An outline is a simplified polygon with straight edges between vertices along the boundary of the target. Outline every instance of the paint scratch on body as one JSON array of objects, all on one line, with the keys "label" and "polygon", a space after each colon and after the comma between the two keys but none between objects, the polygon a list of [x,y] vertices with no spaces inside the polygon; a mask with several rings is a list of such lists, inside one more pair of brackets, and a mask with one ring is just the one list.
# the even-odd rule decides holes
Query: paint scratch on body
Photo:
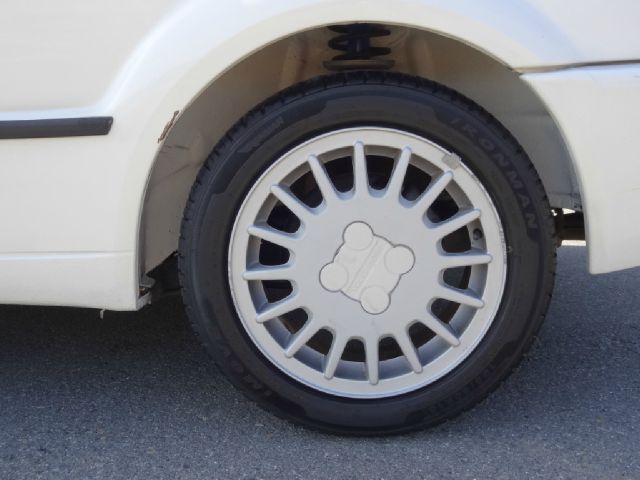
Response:
[{"label": "paint scratch on body", "polygon": [[174,111],[172,116],[168,123],[165,126],[159,138],[158,139],[158,143],[162,142],[167,136],[175,121],[179,113],[179,110],[175,110],[177,111]]}]

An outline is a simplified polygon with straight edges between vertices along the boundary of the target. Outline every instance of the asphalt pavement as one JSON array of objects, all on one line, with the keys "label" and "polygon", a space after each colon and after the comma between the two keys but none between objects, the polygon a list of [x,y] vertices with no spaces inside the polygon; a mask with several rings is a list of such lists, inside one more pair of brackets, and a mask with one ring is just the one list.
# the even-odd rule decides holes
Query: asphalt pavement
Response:
[{"label": "asphalt pavement", "polygon": [[135,313],[107,313],[102,320],[95,310],[6,306],[0,307],[0,480],[29,479],[274,479],[409,479],[413,478],[500,479],[640,479],[640,268],[596,277],[587,275],[585,248],[569,245],[560,249],[557,282],[551,309],[536,346],[517,371],[495,394],[471,411],[434,429],[409,435],[383,438],[344,438],[311,432],[270,416],[235,391],[213,367],[189,329],[178,298],[169,298]]}]

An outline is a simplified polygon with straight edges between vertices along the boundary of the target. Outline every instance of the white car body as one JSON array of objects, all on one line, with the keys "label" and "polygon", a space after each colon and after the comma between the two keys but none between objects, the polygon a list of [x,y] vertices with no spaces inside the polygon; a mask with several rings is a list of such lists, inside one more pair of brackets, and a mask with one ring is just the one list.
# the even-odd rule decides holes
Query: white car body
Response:
[{"label": "white car body", "polygon": [[[637,148],[637,132],[640,121],[640,3],[635,0],[393,0],[165,0],[147,1],[7,0],[0,21],[0,125],[0,191],[0,303],[84,306],[118,310],[139,308],[149,300],[140,287],[146,273],[175,250],[182,211],[197,170],[219,138],[242,115],[271,94],[302,79],[322,73],[321,61],[310,61],[332,53],[321,49],[327,25],[357,22],[379,22],[397,29],[398,68],[448,84],[483,105],[514,133],[537,167],[553,206],[584,210],[590,272],[599,273],[640,265],[640,226],[631,217],[640,209],[640,155]],[[41,138],[11,138],[6,127],[19,121],[112,116],[113,125],[106,135]]]}]

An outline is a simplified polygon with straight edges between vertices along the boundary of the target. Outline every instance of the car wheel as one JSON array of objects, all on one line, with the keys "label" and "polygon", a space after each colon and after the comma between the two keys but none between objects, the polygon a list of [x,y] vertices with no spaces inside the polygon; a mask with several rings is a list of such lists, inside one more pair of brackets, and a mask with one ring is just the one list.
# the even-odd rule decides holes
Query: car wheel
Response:
[{"label": "car wheel", "polygon": [[188,314],[205,346],[226,376],[253,400],[280,416],[324,431],[365,434],[401,432],[438,423],[473,406],[498,386],[528,350],[545,314],[554,282],[555,246],[551,211],[536,171],[514,138],[490,114],[459,94],[433,82],[397,74],[362,72],[328,76],[302,83],[273,97],[243,118],[214,149],[197,178],[185,210],[180,247],[180,275]]}]

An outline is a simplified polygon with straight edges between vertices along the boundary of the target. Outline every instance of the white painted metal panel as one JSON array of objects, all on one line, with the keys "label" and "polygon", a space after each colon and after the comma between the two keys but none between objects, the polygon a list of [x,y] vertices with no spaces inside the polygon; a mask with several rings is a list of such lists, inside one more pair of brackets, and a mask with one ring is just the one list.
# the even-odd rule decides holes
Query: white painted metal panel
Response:
[{"label": "white painted metal panel", "polygon": [[[113,308],[135,308],[139,274],[137,257],[139,220],[146,183],[158,148],[158,137],[176,109],[182,111],[206,85],[239,60],[268,43],[298,31],[332,23],[370,21],[413,26],[439,32],[458,39],[490,54],[512,68],[539,67],[572,63],[639,59],[640,47],[636,26],[640,13],[640,2],[633,1],[473,0],[239,0],[232,1],[60,0],[53,3],[42,0],[7,0],[0,21],[0,120],[110,115],[115,118],[113,129],[107,137],[0,141],[0,302],[69,304]],[[625,157],[638,119],[627,110],[638,103],[636,69],[627,66],[607,75],[600,70],[528,76],[565,129],[581,178],[589,222],[592,270],[602,271],[640,264],[640,257],[629,252],[637,243],[639,229],[622,223],[620,216],[611,217],[611,205],[637,207],[640,197],[633,187],[638,172]],[[596,162],[596,153],[622,139],[608,157],[623,162],[622,170],[608,172]],[[81,252],[100,252],[100,260],[83,263],[66,255]],[[587,125],[581,105],[591,102],[600,118]],[[624,123],[622,133],[606,122],[613,117]],[[586,134],[601,126],[601,144]],[[38,263],[34,260],[40,255],[61,257]]]},{"label": "white painted metal panel", "polygon": [[572,154],[583,194],[582,199],[587,221],[587,243],[589,247],[589,265],[591,273],[602,273],[634,266],[640,265],[640,224],[637,219],[640,208],[640,151],[638,147],[640,119],[640,65],[582,68],[550,73],[526,75],[525,79],[538,93],[546,104],[562,130]]}]

